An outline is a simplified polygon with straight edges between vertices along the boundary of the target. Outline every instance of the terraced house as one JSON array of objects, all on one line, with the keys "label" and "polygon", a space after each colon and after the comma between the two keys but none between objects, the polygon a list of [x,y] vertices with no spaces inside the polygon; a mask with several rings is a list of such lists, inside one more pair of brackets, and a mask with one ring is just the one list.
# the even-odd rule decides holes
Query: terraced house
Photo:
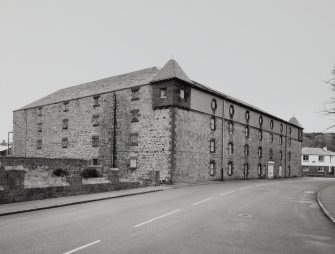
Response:
[{"label": "terraced house", "polygon": [[175,60],[169,60],[162,69],[154,67],[59,90],[14,112],[14,143],[13,152],[15,156],[63,158],[79,158],[89,160],[92,166],[102,171],[107,168],[119,168],[121,179],[140,182],[147,178],[150,171],[159,171],[161,180],[172,182],[193,182],[218,180],[283,177],[298,176],[301,165],[300,155],[303,129],[295,117],[286,121],[239,100],[198,83],[189,78]]}]

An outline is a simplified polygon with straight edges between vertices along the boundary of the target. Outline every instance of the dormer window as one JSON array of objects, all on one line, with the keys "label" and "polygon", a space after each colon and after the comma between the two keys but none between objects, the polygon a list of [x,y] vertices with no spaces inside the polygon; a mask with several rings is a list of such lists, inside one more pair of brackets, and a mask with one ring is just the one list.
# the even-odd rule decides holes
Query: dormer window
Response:
[{"label": "dormer window", "polygon": [[212,99],[211,104],[211,108],[214,110],[216,110],[217,106],[217,102],[216,99]]},{"label": "dormer window", "polygon": [[160,98],[164,99],[167,98],[167,88],[161,88],[160,91]]},{"label": "dormer window", "polygon": [[179,95],[181,99],[185,99],[185,90],[184,89],[180,89],[179,94]]}]

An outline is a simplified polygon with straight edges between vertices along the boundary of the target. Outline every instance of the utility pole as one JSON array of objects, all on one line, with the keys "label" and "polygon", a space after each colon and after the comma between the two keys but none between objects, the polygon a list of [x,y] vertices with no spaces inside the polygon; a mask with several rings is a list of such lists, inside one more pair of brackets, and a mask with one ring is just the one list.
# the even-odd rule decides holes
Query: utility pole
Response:
[{"label": "utility pole", "polygon": [[10,134],[13,134],[13,131],[9,131],[8,133],[8,137],[7,146],[8,146],[7,151],[7,156],[9,156],[9,149],[10,145],[9,144],[10,138]]}]

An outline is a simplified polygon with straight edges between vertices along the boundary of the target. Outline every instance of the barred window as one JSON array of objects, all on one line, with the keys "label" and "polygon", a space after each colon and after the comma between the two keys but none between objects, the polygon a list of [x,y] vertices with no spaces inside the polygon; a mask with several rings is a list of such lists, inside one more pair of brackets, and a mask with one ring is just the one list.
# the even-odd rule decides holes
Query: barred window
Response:
[{"label": "barred window", "polygon": [[99,136],[92,136],[92,146],[95,147],[99,147],[100,143]]},{"label": "barred window", "polygon": [[228,175],[231,176],[232,176],[234,172],[232,171],[234,170],[233,163],[232,161],[229,161],[227,166],[228,168]]},{"label": "barred window", "polygon": [[210,152],[213,153],[215,152],[215,139],[211,139],[210,142]]},{"label": "barred window", "polygon": [[97,166],[100,165],[100,160],[97,158],[92,158],[92,164],[93,166]]},{"label": "barred window", "polygon": [[215,161],[210,161],[209,168],[209,172],[210,176],[214,176],[216,172],[215,171],[216,167],[215,169]]}]

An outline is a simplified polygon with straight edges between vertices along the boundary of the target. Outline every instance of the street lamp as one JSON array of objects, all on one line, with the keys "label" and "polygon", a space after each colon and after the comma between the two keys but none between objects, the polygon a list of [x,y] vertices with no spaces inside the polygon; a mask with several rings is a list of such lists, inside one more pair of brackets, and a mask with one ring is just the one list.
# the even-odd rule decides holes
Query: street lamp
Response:
[{"label": "street lamp", "polygon": [[8,147],[7,152],[7,156],[9,156],[9,144],[10,138],[10,134],[13,134],[13,131],[9,131],[8,134],[8,142],[7,143]]}]

